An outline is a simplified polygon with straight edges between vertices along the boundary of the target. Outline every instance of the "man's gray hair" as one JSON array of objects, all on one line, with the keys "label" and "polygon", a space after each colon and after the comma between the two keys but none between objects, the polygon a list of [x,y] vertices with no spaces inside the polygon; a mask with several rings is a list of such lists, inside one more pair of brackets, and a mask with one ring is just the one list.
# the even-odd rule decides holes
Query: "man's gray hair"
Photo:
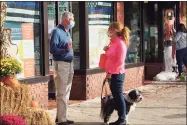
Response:
[{"label": "man's gray hair", "polygon": [[74,17],[74,14],[68,11],[66,11],[62,13],[61,17],[61,21],[62,21],[66,18]]}]

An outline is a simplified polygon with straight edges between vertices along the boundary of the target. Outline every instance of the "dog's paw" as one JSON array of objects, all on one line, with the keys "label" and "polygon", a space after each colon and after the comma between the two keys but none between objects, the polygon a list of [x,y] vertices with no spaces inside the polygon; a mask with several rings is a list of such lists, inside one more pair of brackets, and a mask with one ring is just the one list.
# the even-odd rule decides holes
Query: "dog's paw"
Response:
[{"label": "dog's paw", "polygon": [[104,123],[106,122],[102,123],[102,125],[108,125],[108,123]]},{"label": "dog's paw", "polygon": [[130,125],[130,122],[128,121],[127,120],[126,125]]},{"label": "dog's paw", "polygon": [[129,121],[128,123],[127,121],[126,125],[130,125]]}]

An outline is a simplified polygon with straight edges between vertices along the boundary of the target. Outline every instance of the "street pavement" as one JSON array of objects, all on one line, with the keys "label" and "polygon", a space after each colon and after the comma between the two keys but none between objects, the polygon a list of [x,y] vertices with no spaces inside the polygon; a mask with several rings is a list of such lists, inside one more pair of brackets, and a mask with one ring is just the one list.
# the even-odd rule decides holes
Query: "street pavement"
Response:
[{"label": "street pavement", "polygon": [[[144,96],[144,100],[141,102],[137,104],[135,111],[131,112],[131,114],[129,114],[129,119],[130,125],[186,125],[186,83],[182,84],[165,84],[159,83],[161,84],[152,84],[144,86],[137,88],[141,90]],[[69,105],[68,112],[68,119],[74,120],[75,121],[75,125],[101,125],[103,124],[102,120],[99,116],[100,112],[100,97],[94,99],[85,101],[78,104],[75,104]],[[56,116],[56,109],[51,109],[53,110],[49,110],[49,112],[54,120]],[[110,121],[114,121],[117,120],[117,112],[114,112],[110,120]]]}]

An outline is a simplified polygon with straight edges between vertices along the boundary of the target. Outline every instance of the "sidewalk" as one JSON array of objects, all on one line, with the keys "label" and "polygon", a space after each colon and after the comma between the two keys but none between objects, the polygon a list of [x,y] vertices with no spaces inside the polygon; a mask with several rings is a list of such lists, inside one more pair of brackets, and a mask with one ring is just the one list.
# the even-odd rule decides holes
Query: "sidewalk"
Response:
[{"label": "sidewalk", "polygon": [[[137,105],[136,110],[129,115],[129,119],[130,125],[186,125],[186,84],[181,85],[181,84],[177,85],[171,84],[154,84],[150,85],[147,85],[139,88],[143,93],[145,99]],[[69,106],[68,113],[68,118],[73,120],[75,121],[75,125],[101,125],[102,121],[99,116],[100,110],[100,99],[99,97],[92,100],[90,100],[83,102],[79,104],[73,104]],[[55,120],[56,114],[56,109],[54,109],[49,111],[51,115]],[[117,118],[117,114],[115,111],[112,116],[110,121],[115,121]]]}]

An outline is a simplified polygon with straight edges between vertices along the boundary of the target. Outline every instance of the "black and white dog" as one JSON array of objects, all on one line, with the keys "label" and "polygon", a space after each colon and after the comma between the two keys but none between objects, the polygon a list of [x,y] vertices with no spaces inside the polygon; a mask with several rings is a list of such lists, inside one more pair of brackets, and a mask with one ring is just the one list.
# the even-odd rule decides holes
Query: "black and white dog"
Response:
[{"label": "black and white dog", "polygon": [[[126,121],[127,125],[129,123],[128,120],[128,115],[131,111],[135,110],[136,104],[136,103],[140,102],[143,98],[143,96],[139,90],[135,89],[132,90],[126,94],[124,94],[124,98],[126,105]],[[104,120],[104,124],[108,124],[108,122],[110,118],[110,117],[114,110],[116,110],[116,108],[117,108],[113,99],[112,95],[108,95],[110,96],[106,96],[102,99],[105,100],[106,100],[105,105],[104,104],[101,108],[101,112],[100,115],[103,120]]]}]

